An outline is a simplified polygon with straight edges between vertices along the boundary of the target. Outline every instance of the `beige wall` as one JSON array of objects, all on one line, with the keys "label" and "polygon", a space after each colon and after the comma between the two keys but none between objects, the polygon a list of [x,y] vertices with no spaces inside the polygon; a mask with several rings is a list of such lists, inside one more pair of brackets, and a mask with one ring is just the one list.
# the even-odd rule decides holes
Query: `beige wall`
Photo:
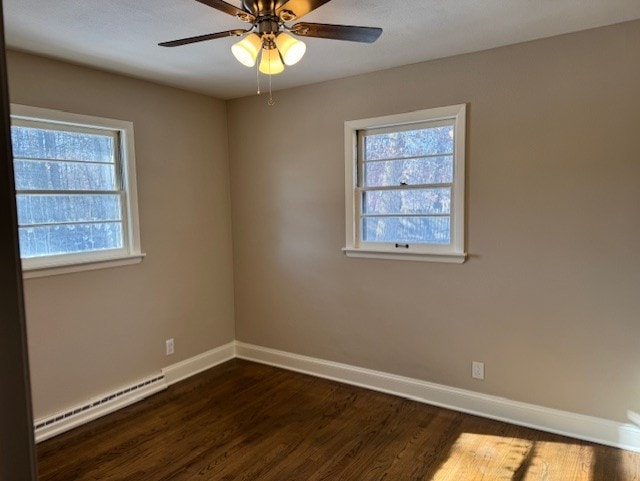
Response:
[{"label": "beige wall", "polygon": [[[135,126],[142,242],[147,258],[139,265],[29,280],[25,284],[35,417],[43,416],[155,372],[163,367],[234,339],[234,286],[237,340],[624,422],[627,410],[640,411],[640,271],[638,206],[640,202],[640,95],[640,21],[595,30],[275,93],[276,107],[267,107],[265,96],[223,102],[204,96],[21,53],[9,52],[10,95],[12,102],[133,121]],[[467,249],[471,258],[463,265],[345,258],[340,249],[344,244],[343,121],[465,102],[469,104]],[[486,362],[486,381],[470,379],[470,360]],[[175,337],[177,355],[164,357],[164,339]],[[229,205],[229,164],[233,204]],[[233,255],[231,243],[231,214],[233,218]]]},{"label": "beige wall", "polygon": [[[229,342],[234,339],[232,265],[226,115],[224,102],[200,95],[16,52],[9,52],[8,61],[11,102],[130,121],[134,122],[142,246],[148,256],[138,265],[28,280],[24,284],[35,418],[47,415],[159,371],[163,367]],[[164,356],[164,339],[175,337],[176,355]]]},{"label": "beige wall", "polygon": [[[560,409],[624,421],[628,409],[640,411],[640,225],[638,213],[640,202],[640,21],[375,73],[275,93],[277,105],[269,108],[263,95],[228,102],[237,340],[393,373]],[[344,196],[343,121],[466,102],[469,106],[467,248],[471,258],[462,265],[346,258],[340,251],[344,244]],[[471,360],[486,362],[486,381],[470,379]]]}]

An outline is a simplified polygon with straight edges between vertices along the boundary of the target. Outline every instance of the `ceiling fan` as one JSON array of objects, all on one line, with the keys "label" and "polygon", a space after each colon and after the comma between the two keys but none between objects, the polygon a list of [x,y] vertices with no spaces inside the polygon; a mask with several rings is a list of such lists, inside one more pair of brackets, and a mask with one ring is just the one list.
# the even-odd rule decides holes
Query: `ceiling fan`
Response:
[{"label": "ceiling fan", "polygon": [[284,64],[293,65],[301,59],[306,50],[305,44],[288,34],[300,37],[312,37],[368,43],[372,43],[382,35],[382,28],[298,22],[290,27],[286,24],[302,17],[331,0],[242,0],[242,9],[221,0],[195,0],[201,3],[233,16],[251,25],[246,29],[237,29],[191,37],[160,43],[159,46],[173,47],[225,37],[246,37],[232,46],[232,52],[239,62],[250,67],[255,65],[259,54],[262,53],[259,69],[263,74],[274,75],[284,71]]}]

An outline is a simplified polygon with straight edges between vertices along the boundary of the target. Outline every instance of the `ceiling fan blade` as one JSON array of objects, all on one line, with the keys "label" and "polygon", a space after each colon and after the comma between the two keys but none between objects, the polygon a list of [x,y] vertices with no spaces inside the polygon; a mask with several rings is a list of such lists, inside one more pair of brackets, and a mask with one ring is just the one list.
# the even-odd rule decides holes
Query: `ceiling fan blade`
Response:
[{"label": "ceiling fan blade", "polygon": [[291,12],[295,15],[295,19],[297,19],[316,9],[331,0],[288,0],[283,4],[276,8],[276,14],[279,18],[284,10],[285,11]]},{"label": "ceiling fan blade", "polygon": [[241,9],[222,0],[195,0],[201,3],[233,16],[237,17],[245,21],[250,22],[255,21],[255,16]]},{"label": "ceiling fan blade", "polygon": [[382,28],[370,27],[308,23],[301,22],[292,26],[291,31],[298,36],[313,37],[368,43],[372,43],[376,41],[382,33]]},{"label": "ceiling fan blade", "polygon": [[158,45],[164,47],[173,47],[220,38],[234,36],[240,36],[250,31],[251,30],[245,30],[237,29],[233,30],[208,34],[185,38],[166,42],[159,43]]}]

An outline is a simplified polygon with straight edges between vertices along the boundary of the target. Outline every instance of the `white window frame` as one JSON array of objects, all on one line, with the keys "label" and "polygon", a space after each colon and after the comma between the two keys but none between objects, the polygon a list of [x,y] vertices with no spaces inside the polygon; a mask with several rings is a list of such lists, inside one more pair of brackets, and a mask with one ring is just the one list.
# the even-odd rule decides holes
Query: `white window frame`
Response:
[{"label": "white window frame", "polygon": [[141,262],[144,255],[141,250],[136,179],[134,133],[132,122],[84,115],[61,111],[17,104],[11,104],[11,118],[14,125],[30,125],[73,132],[89,132],[104,131],[105,135],[113,136],[116,141],[117,170],[124,199],[122,206],[123,248],[80,253],[54,255],[22,259],[23,278],[32,278],[134,264]]},{"label": "white window frame", "polygon": [[[345,138],[345,211],[346,245],[342,250],[348,257],[357,257],[459,263],[463,263],[467,255],[465,251],[465,161],[466,104],[455,105],[386,116],[347,121],[344,126]],[[451,204],[451,245],[427,244],[410,244],[408,248],[401,249],[390,243],[364,243],[361,236],[361,205],[362,191],[358,184],[358,133],[365,130],[376,129],[406,130],[408,126],[415,125],[421,128],[427,123],[434,123],[452,120],[454,128],[454,146],[452,195]]]}]

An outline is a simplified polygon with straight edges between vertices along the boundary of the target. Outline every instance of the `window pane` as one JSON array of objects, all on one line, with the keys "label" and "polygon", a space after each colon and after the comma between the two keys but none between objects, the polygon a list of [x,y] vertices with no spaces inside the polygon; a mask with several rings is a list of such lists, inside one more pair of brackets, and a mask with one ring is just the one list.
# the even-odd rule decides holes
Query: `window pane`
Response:
[{"label": "window pane", "polygon": [[365,135],[364,156],[364,161],[414,157],[429,155],[446,154],[453,154],[453,126],[444,126],[431,128],[407,131],[379,134]]},{"label": "window pane", "polygon": [[363,240],[367,242],[416,243],[450,244],[450,217],[446,216],[440,216],[438,217],[405,217],[363,218]]},{"label": "window pane", "polygon": [[17,195],[18,223],[22,226],[36,224],[47,224],[67,222],[116,221],[121,220],[120,195]]},{"label": "window pane", "polygon": [[16,189],[21,190],[116,190],[115,164],[89,164],[54,161],[39,161],[18,160],[14,161]]},{"label": "window pane", "polygon": [[453,155],[448,156],[406,159],[400,160],[372,162],[364,163],[364,187],[392,186],[404,184],[411,185],[445,183],[453,183]]},{"label": "window pane", "polygon": [[122,248],[122,226],[120,222],[109,223],[31,227],[19,227],[19,233],[21,256],[25,258],[61,254],[79,253],[89,251]]},{"label": "window pane", "polygon": [[57,159],[82,161],[114,162],[114,144],[112,136],[99,135],[84,133],[42,129],[29,127],[13,126],[11,130],[12,136],[13,154],[15,158]]},{"label": "window pane", "polygon": [[369,214],[387,215],[392,214],[449,214],[451,201],[451,188],[434,188],[432,189],[406,189],[375,191],[367,191],[363,193],[363,214]]}]

